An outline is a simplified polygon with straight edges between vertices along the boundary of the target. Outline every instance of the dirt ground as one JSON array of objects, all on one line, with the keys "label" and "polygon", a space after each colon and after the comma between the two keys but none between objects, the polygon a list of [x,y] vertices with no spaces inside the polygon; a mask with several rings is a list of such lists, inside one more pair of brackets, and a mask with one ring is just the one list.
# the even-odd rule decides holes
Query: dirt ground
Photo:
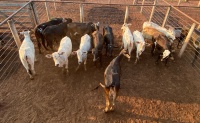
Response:
[{"label": "dirt ground", "polygon": [[[77,67],[77,58],[74,56],[69,58],[69,69],[70,75],[62,75],[62,69],[55,67],[52,59],[45,58],[47,52],[43,52],[43,54],[38,54],[38,50],[36,47],[36,56],[38,60],[35,64],[35,69],[37,73],[34,80],[30,80],[24,68],[21,66],[12,77],[5,81],[0,83],[0,122],[3,123],[180,123],[184,122],[193,123],[200,123],[200,85],[199,81],[200,77],[194,70],[190,64],[182,58],[178,58],[178,49],[174,54],[175,61],[170,60],[167,67],[161,62],[158,64],[154,64],[158,54],[152,57],[150,53],[151,47],[147,46],[137,65],[134,65],[135,55],[135,50],[133,51],[131,60],[129,63],[125,57],[121,62],[122,73],[121,80],[121,87],[114,112],[104,113],[105,103],[104,93],[102,88],[92,91],[100,82],[104,84],[104,79],[103,74],[105,69],[109,63],[120,52],[119,48],[114,48],[114,57],[110,58],[103,55],[103,67],[101,68],[94,66],[92,60],[93,57],[90,53],[88,56],[87,71],[84,71],[83,66],[80,67],[79,71],[75,72],[75,68]],[[121,21],[111,25],[114,29],[116,45],[120,44],[121,39],[120,34],[120,30],[117,31],[121,25]],[[131,27],[131,29],[137,29],[144,21],[139,15],[135,18],[131,18],[131,22],[140,21]]]}]

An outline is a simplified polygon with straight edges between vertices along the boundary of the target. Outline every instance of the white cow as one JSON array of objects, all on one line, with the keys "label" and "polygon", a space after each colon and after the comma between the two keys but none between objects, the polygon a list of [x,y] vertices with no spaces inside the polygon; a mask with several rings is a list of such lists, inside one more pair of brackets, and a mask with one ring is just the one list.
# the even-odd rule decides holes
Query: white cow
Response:
[{"label": "white cow", "polygon": [[[125,50],[128,50],[128,54],[130,55],[131,58],[131,53],[134,47],[133,36],[128,26],[132,24],[128,24],[124,23],[121,28],[123,31],[122,42],[122,44],[123,42],[122,47],[124,47]],[[130,57],[128,60],[130,61]]]},{"label": "white cow", "polygon": [[57,52],[55,52],[51,54],[47,54],[46,57],[49,58],[53,58],[54,62],[55,62],[55,66],[60,67],[65,67],[64,71],[62,72],[65,73],[67,69],[67,73],[69,73],[68,68],[68,57],[71,55],[72,51],[72,43],[70,38],[66,36],[62,38],[60,44],[60,45]]},{"label": "white cow", "polygon": [[81,42],[78,50],[77,51],[73,51],[72,55],[73,54],[77,54],[78,62],[78,68],[77,66],[76,71],[79,69],[80,64],[84,61],[84,66],[85,72],[87,70],[86,66],[87,58],[87,54],[88,52],[91,48],[91,37],[87,34],[85,34],[85,35],[81,37]]},{"label": "white cow", "polygon": [[143,29],[147,28],[145,27],[150,27],[154,28],[160,32],[164,34],[173,42],[174,39],[175,41],[175,33],[174,28],[168,25],[169,29],[167,31],[167,29],[156,24],[152,22],[147,22],[149,21],[143,23]]},{"label": "white cow", "polygon": [[22,63],[30,77],[30,79],[33,79],[33,75],[35,75],[36,74],[34,68],[35,52],[34,45],[30,38],[30,31],[26,30],[19,33],[23,35],[24,35],[24,39],[19,49],[19,56]]},{"label": "white cow", "polygon": [[139,58],[139,57],[145,49],[145,42],[141,32],[140,32],[137,30],[133,32],[134,44],[135,42],[136,50],[136,57],[135,64],[138,62]]}]

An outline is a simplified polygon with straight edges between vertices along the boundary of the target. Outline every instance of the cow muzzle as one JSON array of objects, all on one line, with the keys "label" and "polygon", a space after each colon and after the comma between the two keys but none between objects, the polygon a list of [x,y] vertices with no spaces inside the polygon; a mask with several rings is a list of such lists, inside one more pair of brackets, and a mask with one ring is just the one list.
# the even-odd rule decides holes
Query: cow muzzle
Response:
[{"label": "cow muzzle", "polygon": [[59,67],[59,64],[55,64],[56,67]]}]

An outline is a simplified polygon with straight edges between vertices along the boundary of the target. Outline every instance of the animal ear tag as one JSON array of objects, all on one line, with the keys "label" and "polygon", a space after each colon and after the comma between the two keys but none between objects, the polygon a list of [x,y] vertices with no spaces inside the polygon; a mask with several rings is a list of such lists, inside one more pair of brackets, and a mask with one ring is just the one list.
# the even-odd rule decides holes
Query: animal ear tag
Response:
[{"label": "animal ear tag", "polygon": [[52,58],[52,54],[48,54],[44,57],[48,58]]}]

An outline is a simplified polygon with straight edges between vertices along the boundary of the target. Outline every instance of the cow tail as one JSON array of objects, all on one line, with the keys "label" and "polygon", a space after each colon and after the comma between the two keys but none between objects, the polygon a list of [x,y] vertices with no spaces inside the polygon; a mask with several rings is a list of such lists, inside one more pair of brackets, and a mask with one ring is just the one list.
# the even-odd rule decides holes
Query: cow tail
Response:
[{"label": "cow tail", "polygon": [[104,85],[100,83],[98,86],[91,90],[92,91],[97,90],[100,86],[104,88],[105,88],[105,85]]}]

